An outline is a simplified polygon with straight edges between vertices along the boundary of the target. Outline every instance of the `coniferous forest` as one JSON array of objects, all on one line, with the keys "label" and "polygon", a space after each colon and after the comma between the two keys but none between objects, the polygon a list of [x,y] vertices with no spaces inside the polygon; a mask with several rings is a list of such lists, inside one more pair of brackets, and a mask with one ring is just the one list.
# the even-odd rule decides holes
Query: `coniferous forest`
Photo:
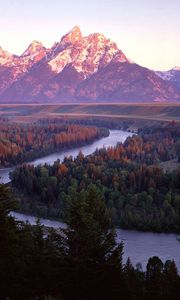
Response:
[{"label": "coniferous forest", "polygon": [[23,165],[17,168],[11,175],[12,185],[18,193],[22,194],[21,201],[21,209],[26,212],[35,214],[39,216],[47,217],[64,218],[65,212],[71,197],[71,190],[84,193],[92,183],[100,190],[104,198],[105,204],[110,211],[113,224],[123,228],[136,229],[146,231],[169,232],[180,232],[180,168],[166,173],[159,164],[177,158],[180,154],[180,146],[179,142],[180,134],[180,128],[171,124],[164,128],[158,127],[153,129],[145,128],[137,135],[127,138],[124,144],[120,143],[115,148],[102,149],[98,150],[93,154],[86,157],[80,152],[77,158],[68,157],[62,162],[56,161],[53,166],[44,165],[35,167],[28,165]]},{"label": "coniferous forest", "polygon": [[14,209],[16,205],[6,186],[0,184],[0,291],[1,299],[20,300],[55,299],[70,300],[119,299],[126,300],[133,299],[160,300],[179,299],[180,289],[180,280],[175,263],[169,260],[164,263],[156,256],[149,258],[145,272],[141,268],[141,266],[133,267],[129,258],[125,264],[122,263],[123,251],[123,243],[117,244],[115,240],[115,233],[111,226],[109,212],[105,206],[102,194],[92,183],[85,193],[78,193],[74,190],[71,191],[72,195],[70,204],[66,212],[66,218],[67,228],[56,231],[52,229],[45,229],[39,222],[34,226],[17,221],[9,215],[9,212]]},{"label": "coniferous forest", "polygon": [[[141,265],[133,266],[130,257],[124,264],[123,257],[124,246],[122,242],[118,243],[116,239],[115,226],[146,231],[169,232],[180,232],[180,168],[169,171],[163,170],[163,164],[172,160],[180,161],[180,129],[176,124],[170,123],[162,126],[144,127],[138,130],[138,134],[127,138],[124,143],[119,143],[116,147],[102,148],[85,157],[81,151],[77,158],[67,157],[61,163],[58,159],[52,166],[46,165],[36,166],[25,164],[18,165],[11,174],[11,184],[6,185],[0,184],[0,299],[19,300],[78,300],[111,299],[134,300],[138,299],[155,300],[174,300],[179,299],[180,291],[180,279],[175,262],[171,259],[164,262],[157,256],[150,257],[144,270]],[[44,120],[33,124],[14,124],[8,123],[8,131],[5,123],[1,125],[1,166],[9,166],[24,162],[40,156],[67,148],[89,143],[102,136],[108,135],[108,130],[97,126],[97,122],[88,126],[88,119],[81,124],[75,124]],[[65,222],[67,227],[56,229],[44,227],[37,218],[36,226],[18,221],[11,216],[9,212],[18,210],[39,216],[56,218]]]},{"label": "coniferous forest", "polygon": [[33,0],[0,0],[0,212],[0,300],[180,300],[180,27],[180,0],[169,1],[117,0]]}]

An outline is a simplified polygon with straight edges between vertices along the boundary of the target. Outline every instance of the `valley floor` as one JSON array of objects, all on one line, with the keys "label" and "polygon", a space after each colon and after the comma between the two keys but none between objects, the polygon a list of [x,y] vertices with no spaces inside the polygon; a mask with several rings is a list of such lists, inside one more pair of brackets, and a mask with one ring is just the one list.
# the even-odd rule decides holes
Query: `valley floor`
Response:
[{"label": "valley floor", "polygon": [[147,104],[139,103],[120,103],[122,104],[112,103],[110,104],[106,103],[98,104],[100,103],[86,104],[82,103],[83,104],[17,104],[0,104],[0,118],[8,118],[12,119],[17,122],[28,122],[35,121],[39,119],[47,118],[78,117],[85,118],[89,117],[98,118],[110,118],[124,120],[134,120],[138,121],[140,125],[145,123],[143,121],[156,122],[162,121],[167,122],[174,121],[180,123],[180,103],[145,103]]}]

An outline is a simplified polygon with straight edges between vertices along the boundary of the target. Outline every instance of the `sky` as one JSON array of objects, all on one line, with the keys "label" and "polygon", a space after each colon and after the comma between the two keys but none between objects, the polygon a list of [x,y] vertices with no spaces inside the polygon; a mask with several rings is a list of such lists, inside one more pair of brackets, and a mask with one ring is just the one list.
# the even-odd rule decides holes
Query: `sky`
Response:
[{"label": "sky", "polygon": [[15,54],[21,54],[33,40],[39,40],[47,47],[51,47],[55,41],[59,41],[61,37],[76,25],[80,26],[83,36],[96,32],[101,33],[115,42],[128,58],[141,65],[156,70],[168,70],[175,66],[180,66],[180,0],[63,0],[0,0],[0,45],[3,49]]}]

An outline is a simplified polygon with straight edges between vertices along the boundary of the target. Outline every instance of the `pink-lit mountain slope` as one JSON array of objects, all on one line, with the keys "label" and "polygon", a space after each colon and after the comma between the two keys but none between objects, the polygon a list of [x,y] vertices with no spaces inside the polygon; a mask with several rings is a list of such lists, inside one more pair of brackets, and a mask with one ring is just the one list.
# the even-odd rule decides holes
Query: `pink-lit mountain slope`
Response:
[{"label": "pink-lit mountain slope", "polygon": [[168,71],[157,71],[156,74],[163,79],[163,80],[168,81],[172,83],[180,89],[180,67],[177,66],[172,69]]},{"label": "pink-lit mountain slope", "polygon": [[126,57],[124,53],[119,49],[115,43],[98,33],[83,37],[79,28],[76,26],[58,42],[53,45],[51,49],[46,49],[39,41],[33,41],[25,52],[21,56],[13,55],[0,48],[0,101],[4,103],[49,102],[49,103],[60,102],[120,102],[127,101],[131,102],[136,101],[140,102],[161,101],[180,101],[180,93],[178,88],[170,81],[165,80],[153,71],[142,67],[134,63]]}]

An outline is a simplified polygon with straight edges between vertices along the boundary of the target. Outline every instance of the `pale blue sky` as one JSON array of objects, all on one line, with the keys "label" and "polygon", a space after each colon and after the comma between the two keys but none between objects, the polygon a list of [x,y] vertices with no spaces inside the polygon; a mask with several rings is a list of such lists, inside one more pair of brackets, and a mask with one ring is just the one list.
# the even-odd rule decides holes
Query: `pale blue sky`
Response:
[{"label": "pale blue sky", "polygon": [[62,36],[73,27],[77,25],[81,28],[83,35],[95,32],[100,32],[117,43],[119,48],[131,59],[141,65],[158,70],[166,70],[176,66],[180,66],[180,0],[73,0],[28,0],[0,0],[0,46],[9,51],[18,54],[22,53],[32,40],[40,40],[45,46],[50,47],[55,41],[59,41]]}]

